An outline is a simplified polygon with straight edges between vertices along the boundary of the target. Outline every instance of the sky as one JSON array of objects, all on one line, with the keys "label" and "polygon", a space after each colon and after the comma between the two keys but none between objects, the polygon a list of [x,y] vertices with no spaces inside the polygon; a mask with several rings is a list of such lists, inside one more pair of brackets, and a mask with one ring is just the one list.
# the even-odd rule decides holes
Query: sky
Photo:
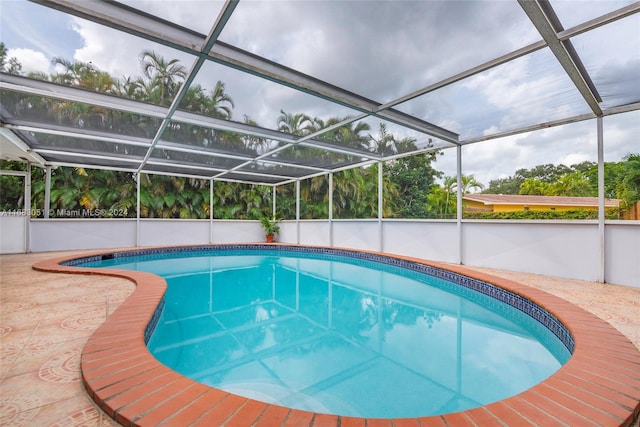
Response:
[{"label": "sky", "polygon": [[[241,0],[221,35],[220,40],[373,100],[386,103],[541,39],[517,1],[251,1]],[[396,106],[400,110],[460,134],[461,141],[591,111],[549,50],[545,49]],[[152,49],[168,59],[177,59],[189,69],[195,59],[187,54],[22,0],[2,0],[0,7],[0,34],[11,55],[19,59],[25,71],[53,71],[51,60],[56,57],[89,62],[115,76],[141,76],[139,54],[145,49]],[[463,173],[487,185],[491,179],[509,177],[517,170],[547,163],[568,164],[597,160],[596,123],[592,120],[464,146],[462,152]],[[603,99],[603,107],[640,100],[640,13],[578,36],[572,40]],[[233,120],[241,121],[248,116],[262,126],[274,128],[280,111],[299,112],[324,119],[358,114],[347,108],[207,61],[194,82],[210,90],[218,80],[223,81],[235,104]],[[223,3],[211,1],[128,0],[125,4],[207,34]],[[617,161],[630,152],[640,153],[640,114],[636,112],[604,118],[605,161]],[[565,29],[628,5],[630,1],[594,0],[550,1]],[[448,149],[435,166],[447,175],[455,175],[456,149]],[[375,137],[379,120],[368,119]],[[428,139],[429,135],[417,135],[420,140]]]}]

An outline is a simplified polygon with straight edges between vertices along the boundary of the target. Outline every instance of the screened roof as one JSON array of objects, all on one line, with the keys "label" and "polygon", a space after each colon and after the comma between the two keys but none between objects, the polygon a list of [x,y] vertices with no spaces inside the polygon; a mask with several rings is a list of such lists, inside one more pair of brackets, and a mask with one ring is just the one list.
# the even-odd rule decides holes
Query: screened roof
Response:
[{"label": "screened roof", "polygon": [[[32,1],[2,2],[2,42],[21,38],[61,59],[39,73],[1,73],[0,85],[2,158],[28,160],[43,165],[96,167],[141,173],[157,173],[275,185],[407,155],[468,144],[557,125],[640,109],[640,2],[610,1],[362,1],[175,1]],[[94,71],[92,79],[65,60],[90,66]],[[109,40],[110,50],[92,48],[91,40]],[[80,50],[70,48],[81,34],[85,44]]]}]

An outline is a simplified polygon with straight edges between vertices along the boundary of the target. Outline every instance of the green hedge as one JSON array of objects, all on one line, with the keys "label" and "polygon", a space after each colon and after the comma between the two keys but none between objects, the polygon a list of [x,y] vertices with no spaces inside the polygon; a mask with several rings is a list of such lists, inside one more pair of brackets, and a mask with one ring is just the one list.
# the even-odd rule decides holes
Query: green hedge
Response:
[{"label": "green hedge", "polygon": [[[598,218],[598,213],[596,209],[575,209],[566,211],[544,210],[512,211],[513,212],[464,212],[463,217],[466,219],[510,219],[533,220],[549,219],[556,220],[586,220]],[[620,219],[620,208],[614,209],[607,209],[605,212],[606,219]]]}]

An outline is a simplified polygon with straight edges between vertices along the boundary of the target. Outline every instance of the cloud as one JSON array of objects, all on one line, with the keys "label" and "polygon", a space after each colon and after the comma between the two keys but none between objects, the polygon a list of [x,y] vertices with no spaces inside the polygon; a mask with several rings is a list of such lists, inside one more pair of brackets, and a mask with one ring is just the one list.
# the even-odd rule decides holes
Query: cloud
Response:
[{"label": "cloud", "polygon": [[[488,141],[467,145],[462,148],[462,174],[473,175],[486,186],[491,180],[513,176],[516,170],[523,168],[529,169],[538,165],[550,163],[556,165],[563,164],[569,166],[585,161],[597,162],[597,124],[595,120],[589,120]],[[603,123],[604,157],[605,162],[617,162],[630,153],[640,153],[640,138],[636,138],[640,131],[640,111],[604,117]],[[446,150],[445,155],[438,157],[435,168],[442,171],[448,176],[456,176],[456,150]]]},{"label": "cloud", "polygon": [[45,56],[43,52],[25,48],[15,48],[13,49],[8,49],[7,53],[9,58],[14,57],[22,64],[22,71],[26,74],[32,72],[51,72],[51,61]]},{"label": "cloud", "polygon": [[114,77],[131,76],[142,76],[142,71],[140,65],[140,54],[145,50],[153,50],[167,59],[179,59],[188,70],[193,63],[192,56],[162,45],[125,33],[114,30],[95,23],[77,18],[73,18],[73,29],[82,37],[83,45],[75,50],[73,59],[85,62],[89,62],[100,69],[109,73]]},{"label": "cloud", "polygon": [[[531,28],[519,7],[505,2],[493,2],[482,4],[471,2],[386,2],[331,1],[327,2],[260,2],[240,3],[222,34],[221,39],[278,62],[380,102],[385,102],[426,86],[454,72],[459,72],[523,45],[514,46],[512,37],[502,37],[503,25],[493,26],[493,22],[516,22],[524,25],[512,26],[518,43],[531,40]],[[459,55],[451,54],[458,51],[465,53]]]},{"label": "cloud", "polygon": [[125,0],[120,2],[135,8],[154,15],[182,26],[196,31],[206,35],[209,31],[219,12],[222,8],[224,1],[210,0],[190,0],[170,1],[148,0]]}]

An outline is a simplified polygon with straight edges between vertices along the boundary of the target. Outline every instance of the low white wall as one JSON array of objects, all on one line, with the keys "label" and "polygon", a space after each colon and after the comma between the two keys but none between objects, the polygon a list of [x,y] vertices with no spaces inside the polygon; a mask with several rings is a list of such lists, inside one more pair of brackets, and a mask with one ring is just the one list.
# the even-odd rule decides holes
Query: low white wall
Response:
[{"label": "low white wall", "polygon": [[[330,229],[328,220],[309,220],[307,221],[301,221],[299,225],[300,239],[300,244],[306,245],[323,246],[331,246],[330,237]],[[279,238],[280,241],[288,243],[296,243],[296,240],[284,240],[284,236],[282,234]]]},{"label": "low white wall", "polygon": [[573,278],[597,282],[599,274],[599,241],[598,226],[596,222],[584,223],[576,221],[567,222],[473,221],[463,222],[462,245],[463,249],[462,260],[463,264],[475,266],[496,268],[522,272],[534,272],[546,275]]},{"label": "low white wall", "polygon": [[129,247],[136,246],[136,221],[125,219],[38,219],[31,220],[30,243],[30,251],[37,252],[83,249],[95,249]]},{"label": "low white wall", "polygon": [[640,224],[631,224],[627,221],[616,221],[605,225],[605,282],[630,286],[640,287]]},{"label": "low white wall", "polygon": [[210,239],[210,222],[207,220],[184,220],[162,219],[141,219],[139,229],[139,246],[158,246],[175,245],[198,244],[208,244]]},{"label": "low white wall", "polygon": [[4,215],[0,212],[0,254],[22,253],[26,252],[26,237],[27,215]]},{"label": "low white wall", "polygon": [[[600,269],[600,246],[598,224],[593,221],[462,221],[462,253],[459,253],[458,226],[455,221],[401,220],[384,220],[380,236],[380,224],[375,220],[338,220],[330,223],[326,220],[300,221],[286,221],[281,224],[280,242],[306,245],[329,246],[333,237],[333,246],[373,250],[386,252],[439,261],[470,265],[594,281],[598,281]],[[34,252],[86,249],[104,249],[136,246],[136,237],[139,231],[140,246],[188,244],[264,242],[264,233],[258,221],[188,220],[140,220],[140,227],[137,232],[135,219],[37,219],[30,221],[30,250]],[[605,227],[605,282],[640,288],[640,221],[608,221]],[[0,217],[2,253],[25,251],[18,243],[24,239],[18,223],[24,217]]]},{"label": "low white wall", "polygon": [[425,220],[419,221],[388,220],[383,223],[383,248],[384,252],[444,262],[459,263],[459,256],[457,226],[455,221],[438,222]]},{"label": "low white wall", "polygon": [[294,221],[283,221],[280,225],[280,232],[276,239],[277,241],[281,241],[289,243],[294,244],[298,243],[298,224]]},{"label": "low white wall", "polygon": [[213,220],[213,230],[212,243],[224,244],[222,243],[265,242],[265,233],[259,221],[235,220]]},{"label": "low white wall", "polygon": [[336,220],[332,222],[333,232],[333,246],[367,250],[380,250],[380,227],[377,220]]}]

